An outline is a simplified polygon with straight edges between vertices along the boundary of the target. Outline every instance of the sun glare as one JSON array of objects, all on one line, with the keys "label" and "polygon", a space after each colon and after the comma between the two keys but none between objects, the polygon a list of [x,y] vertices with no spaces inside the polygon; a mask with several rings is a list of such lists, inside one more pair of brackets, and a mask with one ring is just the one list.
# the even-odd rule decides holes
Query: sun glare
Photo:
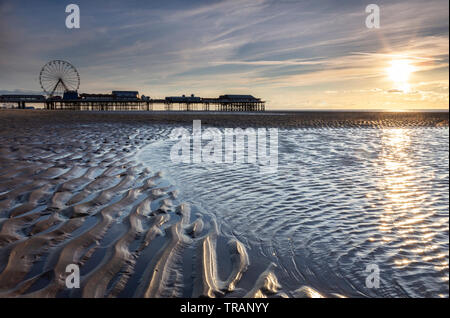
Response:
[{"label": "sun glare", "polygon": [[409,91],[409,85],[408,81],[411,74],[415,70],[408,60],[394,60],[390,62],[391,66],[387,70],[388,75],[390,79],[394,82],[398,89],[405,91]]}]

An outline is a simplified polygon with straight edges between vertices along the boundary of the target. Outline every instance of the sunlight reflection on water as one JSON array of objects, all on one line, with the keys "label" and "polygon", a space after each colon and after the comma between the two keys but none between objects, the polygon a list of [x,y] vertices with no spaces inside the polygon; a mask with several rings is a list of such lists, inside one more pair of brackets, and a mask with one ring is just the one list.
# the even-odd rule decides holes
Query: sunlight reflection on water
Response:
[{"label": "sunlight reflection on water", "polygon": [[[448,297],[449,258],[448,243],[448,209],[449,205],[448,182],[448,128],[356,129],[314,129],[279,130],[279,168],[276,174],[262,175],[255,165],[234,165],[172,164],[169,157],[171,142],[161,142],[147,147],[140,155],[140,160],[152,167],[164,170],[180,190],[181,199],[199,207],[199,211],[217,219],[223,233],[236,237],[252,250],[251,256],[258,261],[278,264],[277,274],[282,285],[293,288],[301,284],[307,284],[319,290],[351,296],[405,296]],[[379,264],[381,271],[381,288],[368,290],[365,285],[365,267],[370,263]]]}]

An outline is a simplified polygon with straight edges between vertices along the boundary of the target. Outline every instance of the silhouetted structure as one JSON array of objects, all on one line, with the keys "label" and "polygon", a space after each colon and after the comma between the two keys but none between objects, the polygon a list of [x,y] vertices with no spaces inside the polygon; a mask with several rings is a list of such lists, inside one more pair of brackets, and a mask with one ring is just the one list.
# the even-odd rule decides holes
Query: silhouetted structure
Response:
[{"label": "silhouetted structure", "polygon": [[65,93],[64,91],[63,98],[65,100],[71,100],[78,99],[78,92],[76,91],[66,91]]},{"label": "silhouetted structure", "polygon": [[174,110],[174,106],[178,106],[178,110],[182,110],[186,111],[197,110],[210,111],[208,110],[233,112],[242,111],[265,111],[265,102],[250,95],[222,95],[217,98],[207,98],[197,97],[193,95],[171,96],[164,99],[154,99],[144,96],[140,98],[138,91],[113,91],[112,94],[79,94],[75,91],[66,91],[62,97],[56,96],[46,98],[42,95],[0,95],[0,102],[11,103],[16,103],[19,108],[25,108],[27,103],[40,104],[45,104],[45,108],[53,110],[59,109],[64,110],[143,110],[151,111],[155,104],[163,105],[166,110],[170,111]]},{"label": "silhouetted structure", "polygon": [[80,77],[78,72],[74,66],[67,61],[59,60],[53,60],[44,65],[40,72],[39,79],[40,84],[43,91],[50,96],[61,96],[65,93],[71,91],[77,91],[79,87],[80,83]]},{"label": "silhouetted structure", "polygon": [[139,91],[114,91],[110,94],[78,94],[78,90],[80,83],[80,77],[78,72],[74,66],[68,62],[60,60],[53,60],[44,65],[40,73],[39,80],[43,91],[50,97],[46,98],[41,95],[0,95],[0,102],[13,103],[17,103],[18,108],[26,108],[26,103],[45,104],[45,109],[56,110],[56,109],[65,110],[153,110],[153,105],[158,104],[162,104],[166,110],[171,111],[177,104],[179,110],[202,110],[207,111],[211,110],[222,111],[265,111],[265,102],[250,95],[222,95],[217,98],[203,98],[192,95],[188,97],[186,95],[166,97],[165,99],[153,99],[143,95],[139,98]]},{"label": "silhouetted structure", "polygon": [[138,91],[113,91],[112,94],[116,99],[137,99],[139,94]]}]

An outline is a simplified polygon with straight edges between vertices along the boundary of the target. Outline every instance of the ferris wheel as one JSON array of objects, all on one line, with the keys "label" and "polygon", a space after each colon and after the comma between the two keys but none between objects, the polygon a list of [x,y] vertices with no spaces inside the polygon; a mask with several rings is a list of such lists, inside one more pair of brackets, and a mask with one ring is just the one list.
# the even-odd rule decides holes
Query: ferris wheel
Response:
[{"label": "ferris wheel", "polygon": [[80,77],[78,72],[74,66],[68,62],[61,60],[53,60],[45,64],[40,73],[39,78],[40,83],[42,90],[50,96],[61,96],[65,92],[70,91],[74,91],[78,90],[80,83]]}]

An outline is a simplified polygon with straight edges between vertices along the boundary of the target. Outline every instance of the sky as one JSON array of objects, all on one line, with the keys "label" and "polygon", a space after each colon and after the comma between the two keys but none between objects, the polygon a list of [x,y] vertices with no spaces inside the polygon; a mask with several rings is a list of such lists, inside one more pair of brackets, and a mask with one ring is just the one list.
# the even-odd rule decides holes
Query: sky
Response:
[{"label": "sky", "polygon": [[[0,94],[15,93],[40,93],[39,72],[45,63],[54,59],[67,60],[77,68],[81,78],[80,93],[108,93],[113,90],[137,90],[142,94],[156,98],[189,94],[205,97],[216,97],[222,94],[251,94],[266,101],[269,109],[449,109],[449,5],[447,0],[362,1],[296,0],[224,0],[107,1],[91,0],[50,1],[0,0]],[[72,2],[80,7],[80,29],[67,29],[65,22],[67,15],[65,9]],[[377,4],[380,9],[380,28],[366,28],[366,6],[371,3]]]}]

